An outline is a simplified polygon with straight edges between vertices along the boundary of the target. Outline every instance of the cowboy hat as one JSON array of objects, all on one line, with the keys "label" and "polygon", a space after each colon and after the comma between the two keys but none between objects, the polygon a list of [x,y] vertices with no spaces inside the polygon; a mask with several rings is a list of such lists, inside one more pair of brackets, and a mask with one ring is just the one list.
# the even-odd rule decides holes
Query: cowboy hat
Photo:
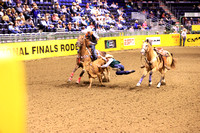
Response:
[{"label": "cowboy hat", "polygon": [[113,55],[107,54],[106,53],[106,58],[113,58]]}]

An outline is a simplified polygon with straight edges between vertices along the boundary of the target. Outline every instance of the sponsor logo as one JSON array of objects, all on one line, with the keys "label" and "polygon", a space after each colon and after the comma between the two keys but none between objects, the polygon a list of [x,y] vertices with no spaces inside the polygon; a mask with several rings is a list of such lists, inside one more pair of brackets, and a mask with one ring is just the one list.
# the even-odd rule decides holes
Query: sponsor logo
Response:
[{"label": "sponsor logo", "polygon": [[107,49],[112,48],[116,48],[116,40],[105,40],[105,48]]},{"label": "sponsor logo", "polygon": [[126,38],[128,39],[124,39],[124,46],[136,45],[135,44],[135,39],[133,38]]},{"label": "sponsor logo", "polygon": [[200,40],[200,37],[195,37],[197,38],[189,38],[188,37],[187,42],[198,42],[196,41]]},{"label": "sponsor logo", "polygon": [[161,44],[161,40],[160,37],[147,37],[146,39],[152,40],[152,45],[160,45]]}]

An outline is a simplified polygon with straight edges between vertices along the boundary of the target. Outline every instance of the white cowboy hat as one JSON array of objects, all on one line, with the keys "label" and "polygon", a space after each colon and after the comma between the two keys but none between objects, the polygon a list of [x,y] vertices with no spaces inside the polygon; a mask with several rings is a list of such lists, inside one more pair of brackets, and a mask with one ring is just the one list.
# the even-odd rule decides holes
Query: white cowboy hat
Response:
[{"label": "white cowboy hat", "polygon": [[113,58],[113,55],[107,54],[106,53],[106,58]]}]

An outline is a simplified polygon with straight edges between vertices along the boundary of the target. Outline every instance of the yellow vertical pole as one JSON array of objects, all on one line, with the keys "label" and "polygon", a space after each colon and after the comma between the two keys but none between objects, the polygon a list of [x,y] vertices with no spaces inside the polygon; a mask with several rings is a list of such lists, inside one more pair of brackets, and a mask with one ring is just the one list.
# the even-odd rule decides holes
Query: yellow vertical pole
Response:
[{"label": "yellow vertical pole", "polygon": [[18,61],[13,57],[12,58],[9,54],[3,53],[0,48],[0,133],[25,133],[26,131],[26,94],[25,79],[25,75],[23,63]]}]

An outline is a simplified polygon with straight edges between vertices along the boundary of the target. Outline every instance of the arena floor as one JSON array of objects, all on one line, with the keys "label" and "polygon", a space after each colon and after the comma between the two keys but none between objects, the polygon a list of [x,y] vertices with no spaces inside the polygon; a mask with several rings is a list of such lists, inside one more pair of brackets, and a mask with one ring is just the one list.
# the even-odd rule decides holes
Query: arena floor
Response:
[{"label": "arena floor", "polygon": [[92,88],[88,89],[89,81],[87,73],[84,75],[80,84],[78,85],[75,83],[81,70],[80,68],[75,74],[72,82],[67,83],[67,80],[75,66],[75,56],[60,57],[36,60],[28,61],[25,62],[27,75],[28,106],[27,125],[27,129],[29,133],[78,133],[82,132],[87,133],[95,132],[100,133],[159,133],[200,133],[200,47],[166,47],[165,49],[173,53],[177,61],[176,69],[168,71],[166,75],[166,85],[156,89],[156,85],[160,78],[160,74],[157,72],[153,74],[153,85],[148,88],[148,77],[145,78],[141,86],[142,87],[135,87],[142,74],[140,58],[140,49],[114,52],[109,52],[124,65],[126,70],[133,69],[137,71],[131,75],[117,76],[111,69],[111,82],[105,83],[105,87],[101,87],[97,79],[95,79]]}]

